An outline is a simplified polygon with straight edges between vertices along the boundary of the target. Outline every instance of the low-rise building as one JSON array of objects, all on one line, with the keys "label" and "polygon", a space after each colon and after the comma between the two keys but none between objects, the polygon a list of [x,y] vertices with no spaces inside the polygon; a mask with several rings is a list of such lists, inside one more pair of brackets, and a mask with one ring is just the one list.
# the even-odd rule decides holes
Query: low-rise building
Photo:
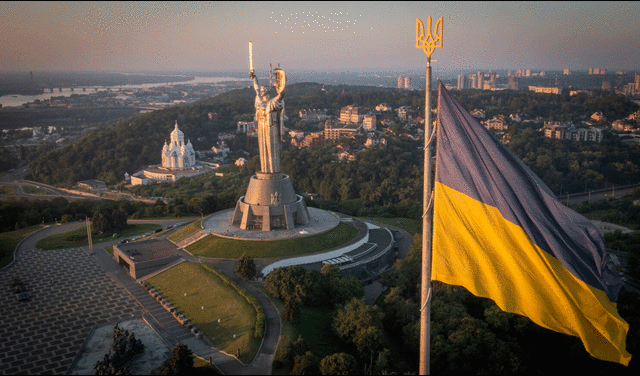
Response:
[{"label": "low-rise building", "polygon": [[630,120],[616,120],[612,122],[612,128],[619,131],[628,132],[637,130],[638,128],[634,121]]},{"label": "low-rise building", "polygon": [[357,124],[361,122],[364,115],[364,109],[360,107],[352,105],[341,108],[340,114],[339,121],[343,123],[350,124]]},{"label": "low-rise building", "polygon": [[318,109],[304,109],[299,111],[299,115],[300,119],[309,122],[323,121],[329,118],[329,116],[327,113],[327,109],[320,110]]},{"label": "low-rise building", "polygon": [[602,130],[594,127],[586,128],[577,128],[571,123],[546,122],[544,127],[545,137],[551,138],[582,141],[602,142]]},{"label": "low-rise building", "polygon": [[363,119],[363,128],[368,131],[371,130],[375,130],[376,128],[376,116],[374,115],[365,115]]},{"label": "low-rise building", "polygon": [[355,124],[336,124],[332,119],[328,119],[325,124],[323,135],[325,140],[337,140],[343,137],[352,138],[356,133],[360,127]]},{"label": "low-rise building", "polygon": [[402,106],[397,109],[396,109],[399,118],[405,121],[407,121],[413,118],[414,114],[414,112],[412,108],[408,106]]},{"label": "low-rise building", "polygon": [[498,115],[491,119],[489,119],[483,122],[485,128],[494,130],[498,130],[502,131],[507,129],[509,127],[505,124],[504,120],[504,116],[502,115]]},{"label": "low-rise building", "polygon": [[560,87],[554,87],[534,86],[529,86],[529,91],[533,91],[537,93],[545,93],[558,94],[562,94],[562,90],[564,90]]},{"label": "low-rise building", "polygon": [[289,132],[289,136],[293,139],[302,139],[306,136],[305,135],[303,131],[294,130],[290,130]]},{"label": "low-rise building", "polygon": [[303,145],[304,147],[308,147],[318,145],[322,145],[324,142],[325,137],[324,132],[317,132],[306,135],[303,140]]},{"label": "low-rise building", "polygon": [[606,118],[603,114],[602,112],[594,112],[590,117],[591,120],[595,121],[599,121],[606,120]]},{"label": "low-rise building", "polygon": [[364,144],[364,145],[366,148],[370,148],[378,145],[381,144],[386,146],[387,145],[387,141],[386,138],[368,137]]},{"label": "low-rise building", "polygon": [[222,143],[219,142],[215,145],[212,148],[213,153],[223,157],[225,157],[231,152],[225,141],[220,142]]},{"label": "low-rise building", "polygon": [[511,121],[516,122],[521,122],[522,120],[522,115],[520,114],[510,114],[509,118],[510,118]]},{"label": "low-rise building", "polygon": [[636,121],[640,120],[640,111],[636,111],[628,116],[628,119],[632,120],[636,120]]},{"label": "low-rise building", "polygon": [[240,133],[249,133],[254,130],[256,126],[256,122],[254,121],[249,122],[245,121],[238,121],[237,124],[237,132]]},{"label": "low-rise building", "polygon": [[154,239],[156,238],[129,243],[117,244],[113,246],[114,257],[117,263],[127,268],[131,277],[135,279],[139,278],[157,271],[176,261],[180,258],[179,249],[176,245],[165,239]]},{"label": "low-rise building", "polygon": [[80,181],[76,184],[80,187],[92,190],[100,191],[101,190],[106,190],[106,183],[102,181],[96,180],[83,180],[85,181]]},{"label": "low-rise building", "polygon": [[375,110],[379,112],[390,112],[393,110],[391,106],[387,105],[387,103],[381,103],[375,107]]},{"label": "low-rise building", "polygon": [[483,119],[486,117],[486,113],[485,110],[481,109],[474,109],[470,114],[474,117],[478,119]]}]

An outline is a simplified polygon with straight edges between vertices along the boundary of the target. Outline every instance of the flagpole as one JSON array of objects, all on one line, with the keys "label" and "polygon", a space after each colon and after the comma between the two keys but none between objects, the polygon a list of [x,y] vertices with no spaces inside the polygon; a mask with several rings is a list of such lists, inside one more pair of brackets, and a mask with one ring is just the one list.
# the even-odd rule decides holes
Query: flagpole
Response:
[{"label": "flagpole", "polygon": [[442,16],[436,22],[434,34],[431,29],[431,16],[428,16],[428,30],[426,36],[423,23],[417,18],[416,23],[416,48],[422,48],[427,55],[425,98],[425,134],[424,167],[423,218],[422,241],[421,307],[420,328],[420,345],[419,374],[423,375],[430,374],[430,324],[431,312],[430,308],[431,296],[432,233],[433,209],[432,197],[433,191],[433,177],[431,160],[433,139],[433,128],[431,112],[431,55],[436,47],[442,47]]},{"label": "flagpole", "polygon": [[433,187],[431,156],[432,135],[433,129],[431,111],[431,72],[430,59],[428,59],[426,69],[425,112],[425,130],[424,175],[423,209],[422,264],[421,305],[420,340],[420,367],[419,374],[425,375],[430,373],[430,320],[431,312],[430,308],[431,292],[431,254],[432,220],[433,212],[430,203]]}]

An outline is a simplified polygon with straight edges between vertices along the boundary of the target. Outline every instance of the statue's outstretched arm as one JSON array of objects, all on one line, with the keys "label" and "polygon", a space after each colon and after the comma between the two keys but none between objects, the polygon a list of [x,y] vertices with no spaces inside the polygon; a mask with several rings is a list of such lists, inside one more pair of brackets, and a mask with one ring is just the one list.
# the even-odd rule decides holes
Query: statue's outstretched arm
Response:
[{"label": "statue's outstretched arm", "polygon": [[275,70],[276,78],[276,86],[277,96],[274,98],[279,101],[284,97],[284,91],[286,84],[286,76],[285,71],[278,68]]},{"label": "statue's outstretched arm", "polygon": [[251,69],[249,75],[253,82],[254,89],[257,95],[261,94],[260,93],[260,87],[256,76],[254,71],[252,70]]}]

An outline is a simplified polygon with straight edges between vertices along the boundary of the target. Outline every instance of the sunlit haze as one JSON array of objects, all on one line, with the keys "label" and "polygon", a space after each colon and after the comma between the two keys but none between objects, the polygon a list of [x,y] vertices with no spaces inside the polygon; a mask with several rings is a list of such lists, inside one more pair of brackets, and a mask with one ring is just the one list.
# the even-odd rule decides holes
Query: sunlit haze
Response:
[{"label": "sunlit haze", "polygon": [[423,52],[415,48],[415,29],[416,17],[426,22],[428,16],[444,18],[444,47],[433,53],[439,69],[455,71],[479,69],[502,69],[585,70],[593,66],[614,70],[636,70],[640,61],[640,2],[419,2],[46,2],[0,2],[1,39],[0,71],[135,71],[248,70],[248,42],[253,41],[254,63],[257,71],[268,69],[269,62],[290,69],[322,71],[396,71],[422,69],[426,59]]}]

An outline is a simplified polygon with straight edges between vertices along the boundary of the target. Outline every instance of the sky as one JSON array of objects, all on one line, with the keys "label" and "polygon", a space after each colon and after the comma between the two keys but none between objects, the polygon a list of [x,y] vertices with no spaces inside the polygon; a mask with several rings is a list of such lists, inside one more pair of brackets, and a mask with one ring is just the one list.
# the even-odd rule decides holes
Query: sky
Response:
[{"label": "sky", "polygon": [[427,28],[427,17],[443,18],[443,47],[435,50],[432,56],[434,69],[457,71],[525,69],[540,70],[586,70],[592,67],[630,71],[640,69],[640,2],[299,2],[0,2],[0,72],[23,71],[108,71],[129,72],[146,71],[249,70],[249,40],[253,43],[254,66],[257,72],[269,70],[269,63],[287,69],[318,71],[393,71],[424,70],[427,55],[416,47],[416,18],[420,18]]}]

